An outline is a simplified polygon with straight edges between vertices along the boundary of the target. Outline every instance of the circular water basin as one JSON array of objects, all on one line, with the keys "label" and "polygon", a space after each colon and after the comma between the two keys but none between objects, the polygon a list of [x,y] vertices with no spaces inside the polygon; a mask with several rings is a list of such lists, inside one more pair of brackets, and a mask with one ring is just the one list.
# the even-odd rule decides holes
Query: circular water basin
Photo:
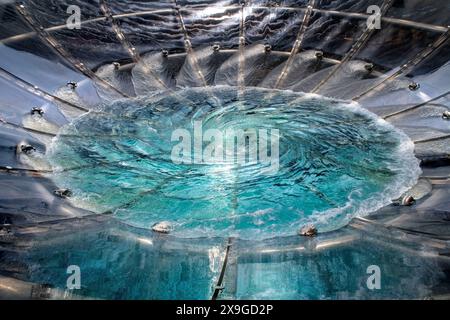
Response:
[{"label": "circular water basin", "polygon": [[242,92],[232,87],[214,87],[181,90],[176,92],[161,92],[151,96],[117,101],[80,117],[62,129],[48,150],[48,157],[55,171],[53,178],[58,187],[72,189],[74,205],[100,213],[109,212],[130,225],[150,229],[162,221],[172,234],[180,237],[231,236],[247,239],[259,239],[296,234],[304,225],[314,225],[321,232],[330,231],[346,225],[353,217],[366,215],[388,204],[415,184],[420,172],[418,160],[413,155],[414,146],[407,136],[376,116],[361,108],[355,103],[327,99],[321,96],[274,90],[249,88]]}]

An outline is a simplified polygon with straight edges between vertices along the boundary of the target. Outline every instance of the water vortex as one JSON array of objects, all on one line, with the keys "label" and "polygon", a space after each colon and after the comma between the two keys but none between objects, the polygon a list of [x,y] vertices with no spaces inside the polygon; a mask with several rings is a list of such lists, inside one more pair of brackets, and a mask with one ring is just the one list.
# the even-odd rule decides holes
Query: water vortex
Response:
[{"label": "water vortex", "polygon": [[[327,99],[316,95],[264,89],[247,88],[244,94],[238,97],[236,87],[215,87],[207,89],[185,89],[173,94],[162,91],[151,96],[119,101],[83,116],[61,130],[48,152],[48,156],[56,172],[52,177],[59,187],[70,188],[74,194],[73,202],[78,206],[100,213],[110,211],[118,218],[132,225],[150,229],[156,222],[167,221],[173,226],[172,234],[182,237],[234,236],[246,239],[256,239],[295,234],[304,224],[314,224],[322,232],[342,227],[354,217],[368,214],[390,203],[415,183],[420,172],[419,164],[413,153],[413,143],[402,133],[355,103]],[[279,132],[279,166],[276,172],[267,175],[268,164],[256,161],[243,164],[227,159],[213,163],[174,163],[173,148],[181,141],[173,141],[173,134],[178,128],[194,133],[194,125],[201,122],[204,132],[210,128],[224,133],[228,129],[257,132]],[[195,153],[205,149],[208,143],[191,141],[193,159]],[[255,146],[248,138],[244,149],[251,153],[261,147],[261,140]],[[225,145],[231,141],[224,138]]]}]

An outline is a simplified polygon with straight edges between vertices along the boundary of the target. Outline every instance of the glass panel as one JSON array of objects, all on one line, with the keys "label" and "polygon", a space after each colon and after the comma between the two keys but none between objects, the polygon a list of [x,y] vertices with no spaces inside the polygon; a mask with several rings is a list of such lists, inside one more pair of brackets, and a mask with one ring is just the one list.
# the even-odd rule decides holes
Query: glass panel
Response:
[{"label": "glass panel", "polygon": [[104,63],[125,59],[130,59],[130,56],[119,41],[117,40],[116,35],[112,29],[111,23],[104,21],[100,21],[83,25],[82,29],[76,30],[63,29],[52,32],[52,35],[62,46],[66,50],[73,56],[85,64],[92,69]]},{"label": "glass panel", "polygon": [[321,50],[329,54],[341,56],[348,52],[360,33],[364,30],[361,26],[361,21],[357,19],[349,19],[318,13],[317,12],[312,14],[310,24],[305,34],[304,42],[302,47],[305,49],[314,49]]},{"label": "glass panel", "polygon": [[[221,264],[220,257],[224,247],[223,240],[205,240],[201,243],[174,240],[168,241],[147,232],[127,231],[125,226],[115,227],[110,224],[106,227],[79,226],[67,223],[70,227],[70,236],[61,233],[41,235],[24,259],[30,264],[31,274],[27,280],[38,283],[45,283],[64,291],[66,287],[68,265],[79,265],[82,276],[81,290],[77,290],[76,295],[84,297],[93,297],[107,299],[210,299]],[[60,225],[59,229],[64,229],[64,225]]]},{"label": "glass panel", "polygon": [[431,55],[410,72],[409,76],[416,76],[428,74],[434,72],[448,63],[450,55],[450,44],[448,42],[439,48]]},{"label": "glass panel", "polygon": [[216,7],[203,10],[195,11],[189,11],[183,10],[182,12],[188,35],[194,48],[204,45],[211,45],[216,43],[220,44],[221,48],[236,48],[239,43],[239,33],[240,13],[240,9],[229,9]]},{"label": "glass panel", "polygon": [[198,9],[206,11],[210,10],[214,11],[216,7],[222,8],[226,6],[239,6],[240,2],[239,0],[221,0],[212,2],[207,0],[180,0],[176,2],[181,8]]},{"label": "glass panel", "polygon": [[377,30],[361,52],[357,56],[358,59],[367,60],[385,68],[390,69],[397,67],[405,63],[427,47],[427,46],[435,41],[440,35],[439,33],[429,32],[421,30],[389,24],[384,24],[381,30]]},{"label": "glass panel", "polygon": [[310,2],[310,0],[257,0],[249,0],[245,2],[247,7],[266,7],[270,8],[270,7],[274,8],[279,7],[300,8],[305,8]]},{"label": "glass panel", "polygon": [[70,5],[75,5],[80,8],[81,22],[103,16],[99,7],[99,0],[71,0],[70,3],[58,0],[25,0],[23,2],[27,11],[30,13],[40,26],[46,27],[65,25],[73,13],[73,11],[67,12]]},{"label": "glass panel", "polygon": [[27,91],[16,86],[11,82],[6,80],[0,76],[0,93],[2,98],[0,101],[0,118],[12,123],[19,125],[23,125],[23,123],[31,114],[32,107],[41,107],[44,111],[45,119],[56,124],[62,125],[66,123],[66,121],[56,105]]},{"label": "glass panel", "polygon": [[13,36],[24,34],[32,31],[32,29],[21,19],[20,14],[17,13],[13,4],[0,4],[0,39],[3,40]]},{"label": "glass panel", "polygon": [[423,0],[419,1],[403,0],[396,0],[391,8],[386,15],[386,17],[409,20],[422,23],[426,23],[435,25],[448,26],[450,22],[450,18],[449,14],[450,10],[450,1]]},{"label": "glass panel", "polygon": [[107,1],[107,4],[113,14],[116,15],[130,13],[134,13],[147,11],[167,9],[170,9],[174,7],[174,0],[132,0],[128,1],[122,0],[114,1]]},{"label": "glass panel", "polygon": [[64,86],[70,81],[74,81],[78,82],[86,78],[65,65],[68,65],[60,59],[46,44],[42,42],[38,36],[34,35],[33,37],[25,39],[19,42],[10,43],[6,46],[0,44],[0,67],[6,70],[24,80],[32,84],[37,86],[47,92],[52,93]]},{"label": "glass panel", "polygon": [[344,12],[363,13],[367,13],[368,6],[375,5],[381,7],[382,3],[383,5],[384,0],[344,0],[346,1],[338,0],[318,0],[316,7],[319,9],[335,11]]},{"label": "glass panel", "polygon": [[246,44],[258,43],[267,43],[271,45],[273,50],[290,51],[295,40],[303,19],[304,13],[303,11],[295,10],[273,9],[250,9],[248,8],[244,10],[246,14],[245,23],[245,30]]},{"label": "glass panel", "polygon": [[[369,240],[333,246],[333,241],[322,244],[309,244],[310,248],[303,246],[293,250],[280,250],[273,253],[255,250],[238,256],[236,265],[230,264],[234,271],[229,270],[228,276],[236,278],[227,279],[226,283],[230,288],[231,297],[237,299],[263,299],[274,300],[283,299],[292,300],[315,299],[394,299],[423,298],[427,296],[434,290],[438,290],[441,284],[446,278],[443,268],[437,259],[421,257],[420,251],[412,252],[405,247],[385,245],[374,243]],[[369,290],[367,286],[367,268],[373,265],[379,266],[382,276],[382,286],[380,290]],[[320,250],[321,246],[332,246],[326,249]],[[230,298],[225,293],[222,298]]]},{"label": "glass panel", "polygon": [[170,50],[171,52],[175,50],[184,48],[184,41],[179,22],[175,13],[175,11],[168,11],[129,17],[124,17],[119,19],[121,29],[127,39],[136,49],[141,54],[151,51],[159,51],[162,49]]}]

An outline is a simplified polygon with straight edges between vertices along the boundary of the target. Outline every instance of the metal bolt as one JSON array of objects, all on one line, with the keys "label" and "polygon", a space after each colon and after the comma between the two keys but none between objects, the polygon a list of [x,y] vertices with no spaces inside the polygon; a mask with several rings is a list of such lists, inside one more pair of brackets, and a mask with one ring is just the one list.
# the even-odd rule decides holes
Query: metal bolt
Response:
[{"label": "metal bolt", "polygon": [[57,196],[61,198],[67,198],[72,196],[72,191],[68,189],[57,189],[59,190],[55,190],[54,193]]},{"label": "metal bolt", "polygon": [[67,86],[73,90],[75,90],[77,88],[78,84],[74,81],[69,81],[67,84]]},{"label": "metal bolt", "polygon": [[318,60],[322,60],[324,56],[324,53],[321,51],[319,51],[315,53],[315,55],[317,59]]},{"label": "metal bolt", "polygon": [[364,66],[365,70],[369,72],[370,74],[374,69],[374,65],[373,63],[369,63]]},{"label": "metal bolt", "polygon": [[309,225],[304,227],[299,231],[299,235],[308,237],[312,237],[317,236],[318,232],[318,231],[316,227],[312,225]]},{"label": "metal bolt", "polygon": [[33,107],[31,111],[31,115],[39,114],[37,115],[42,116],[43,116],[44,112],[42,108],[37,107]]},{"label": "metal bolt", "polygon": [[33,147],[33,146],[25,144],[21,145],[20,146],[20,150],[21,152],[26,154],[30,154],[35,151],[37,150]]},{"label": "metal bolt", "polygon": [[218,52],[220,49],[220,45],[218,44],[214,44],[212,47],[212,48],[214,52]]},{"label": "metal bolt", "polygon": [[152,226],[152,231],[159,233],[165,234],[169,234],[172,229],[170,222],[164,221],[162,222],[157,223]]},{"label": "metal bolt", "polygon": [[402,199],[401,204],[403,206],[412,206],[415,202],[415,200],[413,196],[408,195],[406,196]]},{"label": "metal bolt", "polygon": [[413,83],[409,84],[409,86],[408,86],[411,91],[418,91],[416,90],[420,89],[420,84],[419,84],[415,82],[411,82]]}]

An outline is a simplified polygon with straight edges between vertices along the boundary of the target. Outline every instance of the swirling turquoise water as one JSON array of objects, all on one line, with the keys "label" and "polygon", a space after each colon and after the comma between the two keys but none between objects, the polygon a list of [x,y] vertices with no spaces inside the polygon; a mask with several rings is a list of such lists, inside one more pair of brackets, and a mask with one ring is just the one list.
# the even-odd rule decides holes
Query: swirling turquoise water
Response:
[{"label": "swirling turquoise water", "polygon": [[[118,218],[132,225],[148,228],[161,221],[168,221],[173,227],[173,234],[181,237],[234,236],[249,239],[274,237],[295,234],[304,224],[315,224],[321,232],[345,226],[354,216],[365,215],[386,205],[399,196],[415,183],[420,171],[418,162],[413,153],[413,144],[405,135],[374,115],[360,108],[354,103],[327,99],[314,95],[264,89],[247,89],[243,95],[238,97],[236,87],[217,87],[208,89],[185,89],[173,94],[165,92],[148,97],[118,101],[81,117],[62,129],[49,150],[48,157],[56,172],[53,177],[58,186],[71,189],[74,194],[72,200],[77,205],[99,213],[111,212]],[[172,150],[180,141],[172,141],[174,130],[181,129],[194,134],[194,125],[200,122],[203,126],[203,133],[209,129],[215,129],[221,132],[232,129],[247,132],[266,130],[269,136],[274,132],[279,132],[279,169],[271,174],[267,173],[268,163],[235,163],[229,159],[213,163],[173,163]],[[192,153],[204,150],[208,143],[197,144],[192,140]],[[248,142],[246,150],[260,149],[261,141],[255,145]]]}]

